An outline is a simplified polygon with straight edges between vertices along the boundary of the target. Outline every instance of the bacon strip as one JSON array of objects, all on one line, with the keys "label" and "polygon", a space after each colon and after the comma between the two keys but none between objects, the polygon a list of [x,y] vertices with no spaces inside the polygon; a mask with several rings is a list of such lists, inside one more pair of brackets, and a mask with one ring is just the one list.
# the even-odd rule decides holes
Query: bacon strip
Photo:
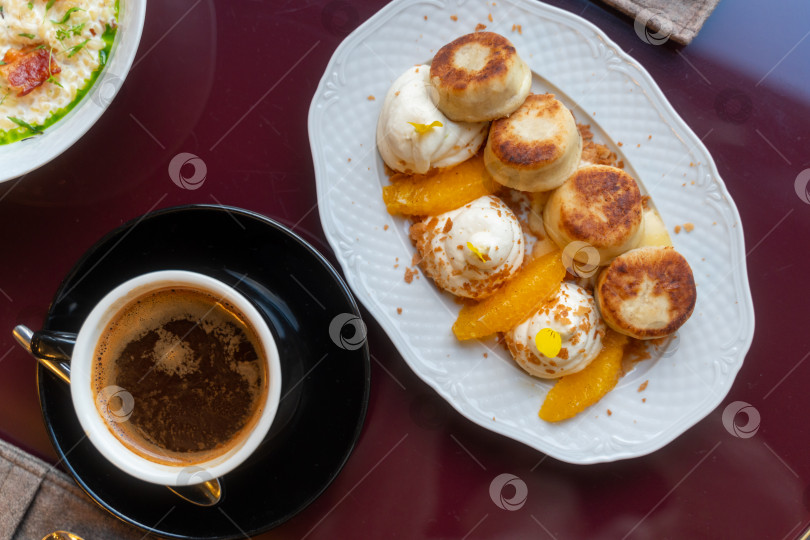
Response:
[{"label": "bacon strip", "polygon": [[51,51],[45,48],[35,47],[29,47],[21,49],[9,49],[2,58],[5,65],[0,66],[0,75],[6,78],[11,89],[18,92],[17,96],[24,96],[44,83],[50,76],[60,73],[61,69],[56,62]]}]

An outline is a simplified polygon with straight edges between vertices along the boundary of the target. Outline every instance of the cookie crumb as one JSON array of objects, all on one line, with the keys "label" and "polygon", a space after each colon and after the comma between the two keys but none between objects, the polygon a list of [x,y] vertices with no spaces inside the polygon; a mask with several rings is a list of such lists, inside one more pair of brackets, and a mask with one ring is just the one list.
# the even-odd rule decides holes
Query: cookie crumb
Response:
[{"label": "cookie crumb", "polygon": [[376,99],[374,95],[369,95],[367,98],[368,101],[375,101]]},{"label": "cookie crumb", "polygon": [[680,225],[676,225],[674,228],[674,232],[675,234],[679,234],[681,230],[681,226]]},{"label": "cookie crumb", "polygon": [[646,398],[642,398],[642,403],[646,403]]},{"label": "cookie crumb", "polygon": [[397,309],[396,307],[397,313],[398,314],[402,314],[402,309],[403,308],[399,307]]},{"label": "cookie crumb", "polygon": [[620,148],[621,147],[623,146],[623,143],[620,141],[618,141],[617,144]]},{"label": "cookie crumb", "polygon": [[491,13],[489,13],[488,16],[488,20],[489,22],[493,22],[493,18]]},{"label": "cookie crumb", "polygon": [[606,411],[608,416],[611,416],[612,415],[612,411],[610,409],[606,409],[608,410]]},{"label": "cookie crumb", "polygon": [[694,229],[695,228],[693,223],[689,222],[683,225],[683,227],[687,233],[692,232]]},{"label": "cookie crumb", "polygon": [[649,380],[646,380],[639,386],[637,391],[640,392],[644,391],[647,388]]},{"label": "cookie crumb", "polygon": [[389,229],[389,225],[387,224],[385,224],[383,228],[383,230],[387,231]]},{"label": "cookie crumb", "polygon": [[487,27],[487,26],[481,23],[478,23],[475,28],[475,32],[481,31],[486,29]]},{"label": "cookie crumb", "polygon": [[410,268],[406,268],[404,276],[404,281],[409,284],[412,283],[414,276],[418,276],[418,270]]},{"label": "cookie crumb", "polygon": [[456,22],[458,19],[459,18],[455,15],[451,15],[450,18],[452,21]]},{"label": "cookie crumb", "polygon": [[483,353],[483,357],[486,358],[488,358],[488,353],[484,352],[486,353]]},{"label": "cookie crumb", "polygon": [[352,160],[353,159],[349,158],[348,157],[347,162],[351,162]]},{"label": "cookie crumb", "polygon": [[428,16],[426,15],[424,15],[424,20],[426,21],[428,20]]}]

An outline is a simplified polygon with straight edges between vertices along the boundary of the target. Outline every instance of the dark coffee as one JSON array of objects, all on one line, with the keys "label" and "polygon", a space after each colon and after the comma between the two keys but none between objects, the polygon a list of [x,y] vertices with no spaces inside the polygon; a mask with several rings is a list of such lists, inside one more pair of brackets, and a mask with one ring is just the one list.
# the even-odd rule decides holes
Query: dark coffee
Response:
[{"label": "dark coffee", "polygon": [[110,398],[112,386],[123,388],[111,399],[97,399],[96,404],[111,430],[130,450],[152,461],[171,465],[201,463],[225,453],[241,443],[257,421],[265,404],[267,384],[267,364],[257,333],[243,315],[232,306],[199,289],[176,287],[156,290],[128,303],[118,312],[102,336],[96,349],[93,378],[95,394]]}]

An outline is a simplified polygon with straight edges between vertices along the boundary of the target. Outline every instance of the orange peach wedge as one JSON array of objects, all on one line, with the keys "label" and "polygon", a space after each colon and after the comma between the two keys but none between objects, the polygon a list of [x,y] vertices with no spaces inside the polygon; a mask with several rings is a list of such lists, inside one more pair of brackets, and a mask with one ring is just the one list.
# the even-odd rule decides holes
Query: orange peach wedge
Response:
[{"label": "orange peach wedge", "polygon": [[456,337],[461,340],[480,338],[499,332],[506,332],[527,318],[537,306],[546,301],[558,290],[566,272],[559,251],[554,251],[529,262],[508,282],[499,290],[478,304],[463,306],[453,327]]},{"label": "orange peach wedge", "polygon": [[458,208],[480,197],[496,193],[500,186],[493,181],[483,163],[483,159],[479,154],[456,166],[425,175],[415,175],[395,174],[391,179],[391,185],[383,187],[383,198],[389,214],[417,215],[421,216],[436,215]]},{"label": "orange peach wedge", "polygon": [[556,422],[571,418],[597,402],[615,387],[621,375],[624,348],[628,341],[627,337],[608,328],[603,341],[603,348],[596,358],[586,367],[582,371],[562,377],[549,391],[539,412],[539,417],[549,422]]}]

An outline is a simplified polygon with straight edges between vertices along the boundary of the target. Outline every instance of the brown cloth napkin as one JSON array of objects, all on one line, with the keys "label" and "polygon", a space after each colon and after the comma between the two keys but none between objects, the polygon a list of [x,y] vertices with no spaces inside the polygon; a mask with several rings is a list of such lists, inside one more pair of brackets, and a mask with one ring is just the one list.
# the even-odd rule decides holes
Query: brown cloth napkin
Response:
[{"label": "brown cloth napkin", "polygon": [[652,44],[660,44],[668,38],[687,46],[697,34],[720,0],[603,0],[603,2],[634,18],[634,24],[636,31],[642,39]]},{"label": "brown cloth napkin", "polygon": [[0,540],[40,540],[49,533],[59,530],[71,532],[87,540],[104,539],[140,540],[145,536],[133,527],[127,525],[109,514],[93,502],[73,481],[69,476],[44,462],[5,442],[0,439]]}]

